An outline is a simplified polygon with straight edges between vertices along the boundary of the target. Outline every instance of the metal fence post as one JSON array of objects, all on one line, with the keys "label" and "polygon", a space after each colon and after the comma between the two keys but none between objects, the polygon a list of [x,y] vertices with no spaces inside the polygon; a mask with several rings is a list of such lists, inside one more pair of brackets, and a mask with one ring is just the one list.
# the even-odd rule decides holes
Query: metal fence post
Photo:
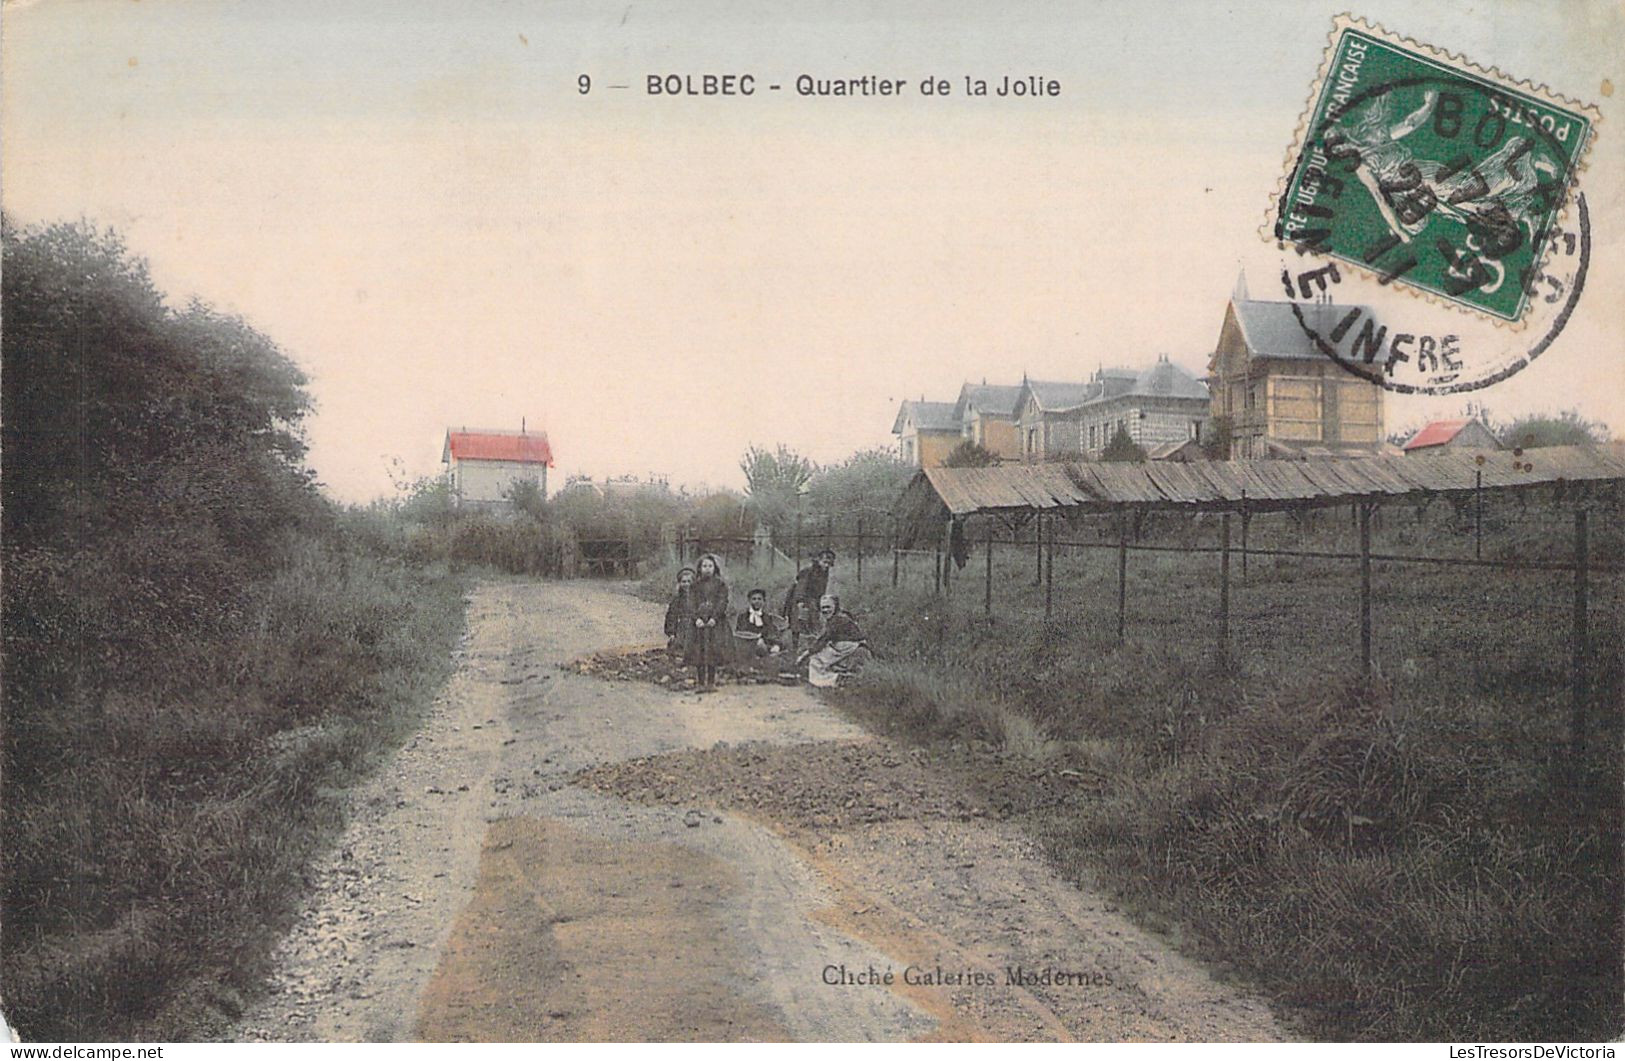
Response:
[{"label": "metal fence post", "polygon": [[1241,570],[1242,580],[1246,580],[1248,573],[1248,543],[1251,514],[1248,507],[1246,492],[1244,488],[1241,492],[1241,510],[1240,514],[1241,524],[1240,539],[1241,561]]},{"label": "metal fence post", "polygon": [[1121,646],[1125,640],[1126,614],[1126,577],[1127,555],[1127,521],[1119,516],[1118,580],[1117,642]]},{"label": "metal fence post", "polygon": [[1362,502],[1358,506],[1360,553],[1360,624],[1362,671],[1369,676],[1372,666],[1371,582],[1371,504]]},{"label": "metal fence post", "polygon": [[824,532],[823,549],[833,549],[832,529],[833,527],[833,519],[832,515],[827,515]]},{"label": "metal fence post", "polygon": [[891,517],[891,542],[893,558],[891,584],[894,589],[898,586],[899,578],[900,558],[899,541],[896,517]]},{"label": "metal fence post", "polygon": [[856,568],[856,581],[861,585],[863,578],[864,523],[860,517],[857,523]]},{"label": "metal fence post", "polygon": [[1053,574],[1055,529],[1053,519],[1047,523],[1048,536],[1045,551],[1045,616],[1048,620],[1052,616],[1053,604]]},{"label": "metal fence post", "polygon": [[1044,523],[1044,514],[1040,512],[1036,515],[1034,544],[1035,548],[1035,586],[1041,584],[1043,576],[1043,550],[1042,546]]},{"label": "metal fence post", "polygon": [[1231,515],[1227,511],[1221,518],[1220,549],[1221,561],[1219,607],[1219,634],[1221,647],[1228,648],[1229,641]]},{"label": "metal fence post", "polygon": [[1589,687],[1588,616],[1588,512],[1580,507],[1575,514],[1574,547],[1574,590],[1572,644],[1573,662],[1573,677],[1571,727],[1571,764],[1577,775],[1581,768],[1581,758],[1585,752]]},{"label": "metal fence post", "polygon": [[935,542],[934,567],[934,593],[941,595],[943,588],[943,557],[942,544],[940,539]]},{"label": "metal fence post", "polygon": [[1483,506],[1482,471],[1475,470],[1475,504],[1474,529],[1475,559],[1482,559],[1482,528]]},{"label": "metal fence post", "polygon": [[994,530],[991,516],[988,520],[985,536],[985,576],[984,613],[991,615],[993,572],[993,552]]}]

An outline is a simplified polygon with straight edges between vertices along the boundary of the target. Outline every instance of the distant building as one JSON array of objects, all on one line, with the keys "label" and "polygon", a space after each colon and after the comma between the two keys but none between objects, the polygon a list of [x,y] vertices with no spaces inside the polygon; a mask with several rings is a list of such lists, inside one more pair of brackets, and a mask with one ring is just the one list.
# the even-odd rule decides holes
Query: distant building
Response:
[{"label": "distant building", "polygon": [[1463,418],[1435,421],[1422,428],[1403,445],[1405,455],[1459,449],[1500,449],[1499,441],[1483,422],[1475,418]]},{"label": "distant building", "polygon": [[1081,406],[1078,449],[1091,460],[1099,457],[1119,430],[1124,430],[1135,443],[1147,451],[1165,444],[1179,444],[1199,440],[1210,414],[1210,398],[1207,386],[1186,370],[1172,363],[1164,354],[1152,366],[1141,371],[1126,369],[1101,369],[1091,381],[1098,391]]},{"label": "distant building", "polygon": [[1025,379],[1019,391],[1015,412],[1021,448],[1021,459],[1032,462],[1078,458],[1081,452],[1079,423],[1082,417],[1082,407],[1098,389],[1091,383],[1045,381]]},{"label": "distant building", "polygon": [[1195,437],[1179,442],[1166,442],[1147,448],[1147,458],[1154,461],[1189,462],[1207,460],[1208,456],[1201,443]]},{"label": "distant building", "polygon": [[955,416],[960,426],[961,440],[974,442],[1001,459],[1018,460],[1022,453],[1016,410],[1021,390],[1019,385],[980,384],[965,383],[955,406]]},{"label": "distant building", "polygon": [[1200,439],[1209,416],[1210,399],[1206,385],[1163,355],[1149,369],[1101,368],[1084,384],[1027,380],[1019,391],[1016,413],[1024,460],[1035,461],[1100,457],[1120,429],[1143,449]]},{"label": "distant building", "polygon": [[1382,386],[1352,375],[1318,349],[1295,313],[1314,308],[1291,303],[1250,300],[1242,276],[1226,310],[1209,368],[1210,407],[1213,419],[1224,418],[1229,424],[1232,458],[1316,456],[1362,456],[1382,452]]},{"label": "distant building", "polygon": [[507,493],[516,481],[535,482],[544,497],[547,491],[547,469],[554,462],[548,438],[544,432],[489,430],[465,430],[447,431],[442,457],[453,494],[459,505],[494,507],[505,502]]},{"label": "distant building", "polygon": [[948,455],[961,441],[961,426],[956,414],[956,403],[904,400],[899,408],[892,431],[899,439],[899,454],[902,460],[917,467],[941,466]]}]

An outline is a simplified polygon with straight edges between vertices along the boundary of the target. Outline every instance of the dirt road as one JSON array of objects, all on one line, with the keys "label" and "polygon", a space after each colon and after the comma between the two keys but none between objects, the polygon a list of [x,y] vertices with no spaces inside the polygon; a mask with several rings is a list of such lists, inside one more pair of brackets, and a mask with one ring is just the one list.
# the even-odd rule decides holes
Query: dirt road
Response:
[{"label": "dirt road", "polygon": [[1105,898],[1072,887],[1049,870],[1010,823],[919,755],[867,735],[802,688],[743,685],[705,696],[566,672],[556,665],[658,631],[659,609],[610,584],[501,582],[475,588],[459,668],[418,735],[355,793],[351,824],[333,854],[316,869],[309,906],[279,952],[273,993],[242,1018],[236,1037],[253,1040],[541,1040],[1276,1039],[1284,1035],[1263,1003],[1215,979],[1121,916]]}]

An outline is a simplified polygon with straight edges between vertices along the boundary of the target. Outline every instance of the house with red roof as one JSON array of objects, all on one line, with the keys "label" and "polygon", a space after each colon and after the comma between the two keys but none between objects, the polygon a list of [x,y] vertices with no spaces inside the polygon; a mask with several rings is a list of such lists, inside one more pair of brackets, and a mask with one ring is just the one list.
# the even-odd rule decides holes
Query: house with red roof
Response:
[{"label": "house with red roof", "polygon": [[1482,421],[1475,418],[1458,418],[1431,422],[1418,431],[1402,447],[1406,455],[1464,449],[1500,449],[1499,441]]},{"label": "house with red roof", "polygon": [[547,487],[547,470],[554,462],[546,432],[527,432],[522,425],[519,431],[488,429],[470,430],[466,428],[447,431],[441,460],[447,467],[448,480],[458,504],[493,507],[506,502],[506,495],[516,481],[534,481],[545,498]]}]

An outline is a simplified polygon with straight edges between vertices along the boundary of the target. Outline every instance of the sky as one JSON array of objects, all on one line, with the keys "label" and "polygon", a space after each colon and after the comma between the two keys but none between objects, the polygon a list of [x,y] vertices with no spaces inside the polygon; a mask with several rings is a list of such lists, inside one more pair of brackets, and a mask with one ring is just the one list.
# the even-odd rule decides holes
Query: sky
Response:
[{"label": "sky", "polygon": [[[952,400],[965,380],[1081,379],[1101,365],[1149,365],[1160,353],[1202,375],[1240,269],[1255,295],[1273,288],[1281,254],[1257,235],[1338,8],[1294,2],[974,3],[638,3],[186,2],[182,0],[11,0],[0,18],[0,205],[22,223],[84,218],[119,229],[177,305],[194,295],[241,316],[277,341],[311,378],[310,462],[333,497],[358,502],[390,492],[393,462],[412,476],[436,473],[447,426],[545,429],[556,453],[555,485],[569,475],[659,474],[691,486],[743,486],[737,462],[747,446],[784,443],[822,463],[885,444],[900,399]],[[1359,13],[1397,31],[1596,105],[1604,116],[1583,177],[1595,242],[1585,296],[1561,338],[1530,368],[1472,397],[1496,416],[1574,408],[1625,435],[1625,130],[1619,113],[1625,13],[1603,0],[1376,0]],[[754,73],[754,97],[673,98],[645,93],[647,75]],[[824,79],[878,75],[910,82],[901,97],[801,98],[793,89],[800,73]],[[1059,97],[968,98],[965,77],[1056,79]],[[1461,410],[1457,397],[1388,399],[1391,429]],[[926,76],[948,78],[952,95],[925,99],[916,86]]]}]

